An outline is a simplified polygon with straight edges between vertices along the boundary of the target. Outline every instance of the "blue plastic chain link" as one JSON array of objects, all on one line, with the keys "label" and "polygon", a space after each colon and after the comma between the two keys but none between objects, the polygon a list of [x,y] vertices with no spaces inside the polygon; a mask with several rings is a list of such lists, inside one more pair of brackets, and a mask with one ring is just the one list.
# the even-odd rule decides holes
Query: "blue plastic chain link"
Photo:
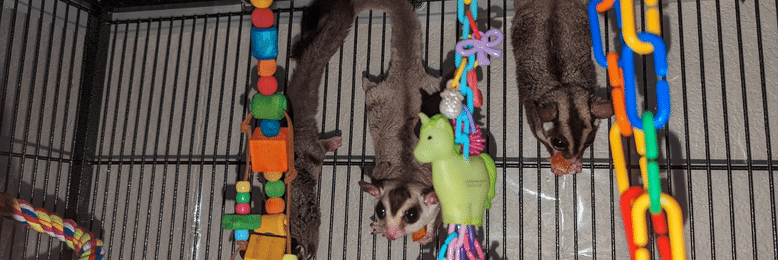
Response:
[{"label": "blue plastic chain link", "polygon": [[597,5],[603,1],[601,0],[591,0],[588,5],[588,14],[589,18],[590,32],[593,44],[593,51],[594,57],[596,61],[599,65],[603,67],[607,67],[607,62],[605,54],[603,47],[601,31],[599,25],[599,14],[596,8]]},{"label": "blue plastic chain link", "polygon": [[[654,51],[652,54],[654,58],[654,67],[658,80],[656,84],[657,104],[657,113],[654,122],[654,129],[660,129],[665,126],[669,118],[671,109],[669,93],[669,85],[665,78],[668,72],[667,65],[666,49],[662,38],[653,34],[643,32],[638,35],[639,39],[651,43],[654,47]],[[638,115],[635,88],[636,88],[634,62],[634,52],[626,45],[622,45],[621,64],[624,72],[625,96],[627,115],[633,127],[643,130],[643,125],[641,119]]]}]

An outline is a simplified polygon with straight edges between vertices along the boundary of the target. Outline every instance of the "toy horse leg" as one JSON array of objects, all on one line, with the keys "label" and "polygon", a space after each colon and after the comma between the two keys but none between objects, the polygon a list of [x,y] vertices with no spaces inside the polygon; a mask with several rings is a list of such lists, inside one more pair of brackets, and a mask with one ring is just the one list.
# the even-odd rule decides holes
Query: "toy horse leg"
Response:
[{"label": "toy horse leg", "polygon": [[485,206],[487,210],[491,208],[491,202],[495,195],[496,173],[496,167],[494,161],[488,154],[483,153],[479,155],[482,158],[489,176],[490,184],[488,194],[486,197]]}]

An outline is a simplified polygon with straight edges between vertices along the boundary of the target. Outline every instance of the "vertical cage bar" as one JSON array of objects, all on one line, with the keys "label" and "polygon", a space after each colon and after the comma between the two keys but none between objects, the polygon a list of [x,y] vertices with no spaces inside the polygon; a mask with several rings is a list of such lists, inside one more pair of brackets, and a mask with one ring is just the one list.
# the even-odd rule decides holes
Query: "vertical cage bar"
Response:
[{"label": "vertical cage bar", "polygon": [[[746,77],[745,72],[743,43],[742,34],[740,3],[739,1],[734,1],[736,14],[737,37],[738,47],[740,76],[743,108],[743,119],[745,134],[746,149],[747,169],[747,176],[749,187],[753,187],[753,178],[752,163],[751,146],[748,109],[748,101],[746,85]],[[756,227],[754,201],[754,194],[753,189],[748,189],[749,198],[751,233],[752,257],[758,258],[756,232]]]},{"label": "vertical cage bar", "polygon": [[[683,105],[684,131],[684,137],[686,181],[686,196],[688,204],[689,231],[690,230],[689,236],[691,259],[696,259],[695,237],[695,230],[693,189],[694,189],[691,166],[691,153],[689,127],[689,109],[688,105]],[[681,1],[677,1],[676,4],[678,16],[678,30],[680,51],[679,52],[680,58],[681,80],[681,87],[683,94],[682,96],[683,104],[688,104],[686,71],[685,48],[683,27],[683,6]]]},{"label": "vertical cage bar", "polygon": [[[91,183],[94,170],[93,166],[90,162],[95,156],[100,118],[100,104],[103,93],[109,42],[110,30],[107,24],[103,23],[101,18],[92,13],[87,13],[87,22],[84,43],[84,48],[80,74],[82,78],[79,90],[77,113],[75,124],[76,128],[74,133],[72,163],[69,170],[68,187],[68,196],[65,208],[65,218],[77,220],[77,224],[84,226],[88,225],[90,217],[79,218],[79,214],[90,214],[88,209],[89,205],[89,191],[92,187]],[[76,29],[80,25],[76,24]]]},{"label": "vertical cage bar", "polygon": [[[727,188],[729,207],[731,255],[733,259],[737,258],[737,246],[735,225],[734,202],[732,190],[732,174],[731,151],[728,114],[727,101],[725,62],[724,58],[722,28],[721,23],[717,23],[718,47],[721,88],[722,106],[722,118],[724,125],[724,136],[726,156]],[[722,14],[719,1],[716,1],[716,16],[717,20],[721,21]]]},{"label": "vertical cage bar", "polygon": [[701,12],[699,11],[701,8],[701,0],[696,0],[697,20],[697,31],[700,71],[700,84],[703,116],[704,141],[705,145],[706,176],[707,190],[708,214],[711,250],[711,259],[716,259],[715,234],[712,198],[712,173],[709,136],[707,113],[708,109],[707,104],[706,83],[705,79],[704,60],[705,60],[703,44],[702,21]]},{"label": "vertical cage bar", "polygon": [[[138,136],[138,125],[140,125],[141,112],[143,97],[143,91],[145,76],[147,66],[147,59],[149,51],[149,43],[151,35],[151,20],[145,20],[146,27],[145,44],[143,50],[143,54],[139,85],[141,89],[138,94],[137,108],[136,106],[135,130],[133,134],[130,160],[134,166],[136,154],[136,147]],[[143,182],[145,175],[145,156],[141,155],[141,161],[139,165],[140,174],[136,200],[137,202],[133,224],[137,227],[141,210],[141,201],[144,187]],[[148,139],[150,117],[147,115],[144,127],[144,131],[142,148],[141,153],[145,153]],[[130,259],[135,259],[136,243],[139,228],[134,228],[131,243],[132,249],[130,253]],[[150,84],[148,99],[147,113],[150,114],[155,86],[154,84]],[[141,21],[138,21],[136,36],[136,42],[140,35],[140,27]],[[127,197],[128,201],[130,197],[130,192],[132,189],[128,188]],[[127,208],[125,208],[125,219],[128,214]],[[149,189],[149,193],[153,193],[153,189]],[[155,49],[159,49],[159,44],[157,44]],[[156,61],[152,66],[156,68]],[[153,187],[154,178],[151,181]],[[134,87],[130,83],[130,88]],[[133,72],[135,67],[133,63]],[[134,169],[132,167],[130,171]],[[127,225],[125,221],[125,227]]]}]

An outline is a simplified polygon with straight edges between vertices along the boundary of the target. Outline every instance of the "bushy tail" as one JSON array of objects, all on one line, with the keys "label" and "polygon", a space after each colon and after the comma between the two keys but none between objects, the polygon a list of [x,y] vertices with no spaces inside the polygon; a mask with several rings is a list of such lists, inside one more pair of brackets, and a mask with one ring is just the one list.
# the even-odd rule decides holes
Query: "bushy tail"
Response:
[{"label": "bushy tail", "polygon": [[489,155],[485,153],[481,153],[480,156],[483,160],[486,168],[489,175],[490,183],[488,195],[485,204],[485,209],[491,209],[491,200],[495,197],[496,173],[496,167],[493,159]]}]

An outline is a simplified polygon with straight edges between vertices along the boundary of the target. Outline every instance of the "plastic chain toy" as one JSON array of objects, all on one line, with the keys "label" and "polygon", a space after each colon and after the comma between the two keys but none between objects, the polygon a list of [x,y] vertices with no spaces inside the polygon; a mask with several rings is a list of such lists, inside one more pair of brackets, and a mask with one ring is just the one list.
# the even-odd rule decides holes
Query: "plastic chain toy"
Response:
[{"label": "plastic chain toy", "polygon": [[[272,0],[251,0],[255,8],[252,12],[251,45],[251,55],[258,60],[257,72],[260,77],[257,82],[258,93],[254,95],[251,101],[251,112],[241,124],[240,129],[249,139],[246,157],[246,170],[242,181],[236,182],[236,202],[235,215],[222,215],[222,229],[235,230],[235,239],[238,249],[230,259],[234,259],[238,252],[245,251],[244,260],[295,260],[296,256],[291,253],[291,242],[288,222],[289,208],[285,205],[291,191],[289,184],[297,175],[293,165],[293,134],[292,123],[286,111],[287,105],[285,96],[276,92],[279,84],[274,76],[276,69],[276,60],[278,53],[277,31],[274,25],[274,14],[268,7],[272,4]],[[251,192],[250,172],[262,172],[267,182],[264,188],[267,198],[265,205],[265,214],[251,214]],[[260,121],[259,126],[253,133],[250,125],[252,117]],[[287,127],[281,127],[280,119],[286,119]]]},{"label": "plastic chain toy", "polygon": [[479,65],[490,65],[489,56],[500,57],[503,51],[494,48],[503,41],[503,33],[495,28],[485,33],[479,32],[475,23],[477,16],[477,0],[457,0],[457,19],[462,25],[462,36],[456,47],[455,64],[459,64],[456,74],[441,94],[442,100],[439,106],[442,113],[429,118],[422,113],[419,114],[422,123],[419,141],[413,154],[420,163],[432,163],[433,184],[442,208],[443,223],[448,224],[449,235],[441,249],[438,259],[445,259],[445,254],[450,259],[484,259],[484,253],[479,243],[475,238],[475,226],[482,226],[484,211],[491,208],[491,201],[495,195],[496,167],[490,155],[480,153],[484,148],[485,139],[473,118],[474,109],[482,106],[483,98],[478,88],[475,68]]},{"label": "plastic chain toy", "polygon": [[[665,44],[660,36],[661,30],[657,0],[646,0],[647,32],[635,34],[633,0],[620,0],[619,5],[613,5],[615,0],[592,0],[588,6],[591,33],[595,59],[601,66],[606,67],[610,81],[616,122],[610,129],[610,140],[614,166],[621,199],[620,203],[627,241],[632,259],[644,260],[651,258],[647,248],[648,240],[645,210],[650,212],[657,245],[661,258],[679,260],[686,259],[683,230],[682,213],[679,205],[670,195],[662,193],[657,159],[658,153],[656,130],[665,126],[670,116],[670,108],[669,85],[666,80],[668,71]],[[658,79],[655,87],[657,96],[657,117],[650,111],[644,111],[642,117],[638,117],[635,89],[634,51],[644,55],[653,54],[655,72]],[[622,30],[622,54],[620,62],[617,52],[613,51],[605,55],[602,46],[598,12],[605,12],[614,6],[619,26]],[[642,156],[639,161],[644,187],[636,186],[630,187],[621,137],[634,136],[637,153]]]},{"label": "plastic chain toy", "polygon": [[45,233],[66,243],[68,247],[72,249],[79,254],[79,260],[99,260],[103,258],[104,252],[102,251],[103,243],[100,239],[96,239],[91,232],[87,233],[73,221],[69,219],[64,220],[60,217],[56,215],[50,214],[43,208],[34,208],[27,201],[14,199],[10,194],[3,192],[0,196],[2,196],[2,202],[0,202],[0,212],[9,213],[15,219],[22,224],[28,225],[32,229],[41,233]]}]

